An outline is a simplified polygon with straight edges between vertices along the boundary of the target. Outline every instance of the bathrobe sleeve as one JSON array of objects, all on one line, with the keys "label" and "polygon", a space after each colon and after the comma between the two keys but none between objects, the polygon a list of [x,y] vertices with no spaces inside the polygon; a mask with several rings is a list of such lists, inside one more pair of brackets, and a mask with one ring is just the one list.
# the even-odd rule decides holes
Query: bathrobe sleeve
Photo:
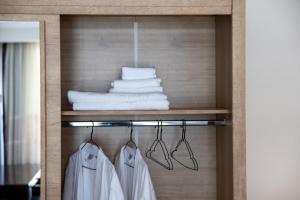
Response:
[{"label": "bathrobe sleeve", "polygon": [[138,176],[140,180],[133,180],[136,181],[136,187],[134,197],[135,200],[156,200],[156,196],[155,192],[151,179],[149,172],[147,167],[144,167],[137,172],[141,174]]},{"label": "bathrobe sleeve", "polygon": [[69,160],[68,165],[65,172],[64,190],[63,196],[63,200],[74,200],[75,198],[74,194],[75,192],[74,184],[75,172],[75,167],[74,162],[72,158],[72,156]]},{"label": "bathrobe sleeve", "polygon": [[119,179],[115,171],[116,170],[114,170],[111,182],[110,193],[109,200],[124,200],[124,197],[122,189],[120,184]]}]

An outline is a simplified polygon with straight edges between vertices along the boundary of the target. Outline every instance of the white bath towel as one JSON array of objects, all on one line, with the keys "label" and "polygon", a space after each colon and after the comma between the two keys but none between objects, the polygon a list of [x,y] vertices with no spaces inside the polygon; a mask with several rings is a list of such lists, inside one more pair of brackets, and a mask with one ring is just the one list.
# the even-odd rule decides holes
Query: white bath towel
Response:
[{"label": "white bath towel", "polygon": [[111,83],[111,86],[115,88],[138,88],[151,87],[155,87],[160,86],[161,80],[162,79],[154,78],[156,79],[151,79],[133,80],[116,80]]},{"label": "white bath towel", "polygon": [[122,79],[124,80],[128,80],[145,79],[156,78],[156,70],[153,68],[138,68],[126,67],[122,67]]},{"label": "white bath towel", "polygon": [[99,103],[112,102],[116,103],[121,102],[142,101],[149,100],[166,100],[167,96],[161,93],[140,93],[142,94],[136,93],[102,93],[88,92],[84,92],[74,91],[70,90],[69,92],[68,90],[68,99],[70,103],[91,103],[95,102]]},{"label": "white bath towel", "polygon": [[115,102],[109,103],[74,103],[73,106],[73,110],[168,110],[169,108],[169,102],[166,100],[158,100],[156,101],[144,101],[125,103],[113,103]]},{"label": "white bath towel", "polygon": [[108,91],[111,93],[152,93],[163,92],[163,88],[160,86],[156,87],[152,87],[138,88],[112,88]]}]

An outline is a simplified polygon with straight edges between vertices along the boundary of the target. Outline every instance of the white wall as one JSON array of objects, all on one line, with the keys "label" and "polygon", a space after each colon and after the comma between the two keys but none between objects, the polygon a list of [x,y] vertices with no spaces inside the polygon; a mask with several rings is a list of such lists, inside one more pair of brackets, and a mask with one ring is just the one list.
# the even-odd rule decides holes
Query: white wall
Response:
[{"label": "white wall", "polygon": [[0,21],[0,43],[19,42],[39,42],[39,22],[15,21]]},{"label": "white wall", "polygon": [[247,80],[247,156],[248,200],[300,200],[300,0],[247,0],[246,15],[246,56],[247,62],[246,66]]}]

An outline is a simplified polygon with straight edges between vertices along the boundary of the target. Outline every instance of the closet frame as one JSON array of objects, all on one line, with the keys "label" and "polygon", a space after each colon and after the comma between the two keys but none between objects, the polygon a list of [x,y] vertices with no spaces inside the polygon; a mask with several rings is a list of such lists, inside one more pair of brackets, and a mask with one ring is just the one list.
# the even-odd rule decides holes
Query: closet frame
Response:
[{"label": "closet frame", "polygon": [[[35,1],[15,0],[17,1],[0,0],[0,20],[31,21],[40,21],[41,55],[41,81],[42,99],[41,156],[42,188],[41,195],[42,199],[53,200],[62,199],[62,179],[61,160],[62,142],[61,129],[62,113],[67,112],[61,110],[61,37],[60,24],[62,15],[119,16],[162,15],[185,16],[189,15],[202,16],[215,16],[216,34],[216,85],[217,107],[230,109],[231,114],[222,113],[216,114],[217,118],[229,118],[232,122],[232,126],[217,127],[217,155],[216,159],[217,165],[217,200],[246,200],[246,142],[245,117],[245,0],[222,0],[176,1],[166,0],[160,6],[160,1],[133,1],[125,0],[103,1],[99,2],[90,0],[86,2],[65,0],[53,3],[51,0]],[[194,115],[207,114],[208,110],[200,111]],[[103,117],[111,113],[103,112]],[[86,112],[86,116],[94,114]],[[187,112],[178,114],[189,114]],[[148,113],[139,113],[143,115]]]}]

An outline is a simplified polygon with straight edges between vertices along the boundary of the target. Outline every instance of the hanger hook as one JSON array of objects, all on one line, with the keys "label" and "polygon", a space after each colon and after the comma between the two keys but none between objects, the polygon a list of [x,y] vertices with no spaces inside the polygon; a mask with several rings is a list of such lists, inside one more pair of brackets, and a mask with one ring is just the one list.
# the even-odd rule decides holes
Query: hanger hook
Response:
[{"label": "hanger hook", "polygon": [[186,138],[186,120],[184,120],[184,141]]},{"label": "hanger hook", "polygon": [[94,122],[91,120],[90,120],[92,124],[92,128],[90,136],[91,140],[92,141],[93,141],[93,137],[94,127]]},{"label": "hanger hook", "polygon": [[159,120],[156,122],[158,123],[157,127],[157,131],[156,138],[157,140],[159,138],[160,124]]},{"label": "hanger hook", "polygon": [[134,121],[130,120],[130,129],[131,127],[130,136],[130,141],[132,141],[133,129],[133,122]]},{"label": "hanger hook", "polygon": [[185,138],[185,121],[183,118],[182,123],[182,127],[181,125],[182,131],[182,140],[186,139]]},{"label": "hanger hook", "polygon": [[160,120],[160,125],[161,123],[160,130],[160,140],[162,140],[162,139],[163,125],[162,120]]}]

